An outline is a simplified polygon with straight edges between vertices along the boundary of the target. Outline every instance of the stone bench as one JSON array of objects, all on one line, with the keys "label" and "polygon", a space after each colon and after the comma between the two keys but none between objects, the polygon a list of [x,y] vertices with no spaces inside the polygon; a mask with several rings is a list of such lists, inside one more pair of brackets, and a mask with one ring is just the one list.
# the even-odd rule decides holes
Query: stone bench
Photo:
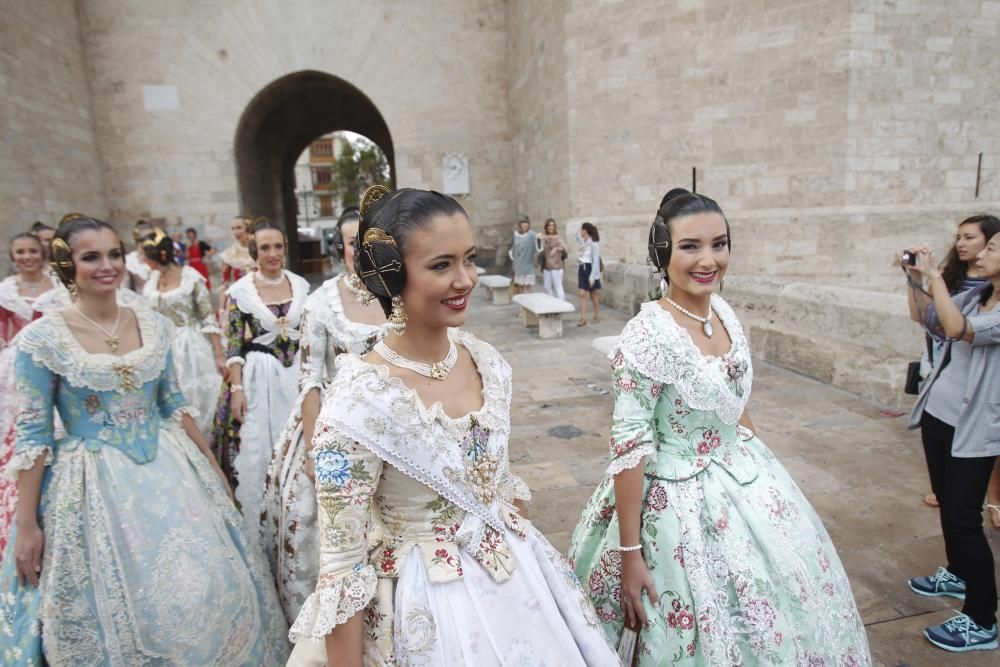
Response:
[{"label": "stone bench", "polygon": [[521,306],[524,317],[525,327],[539,326],[539,339],[549,339],[563,337],[562,313],[575,312],[575,307],[570,303],[544,293],[526,293],[513,296],[514,303]]},{"label": "stone bench", "polygon": [[483,275],[479,277],[479,284],[483,286],[487,299],[492,301],[493,305],[506,305],[510,303],[510,291],[511,279],[503,276],[495,275]]},{"label": "stone bench", "polygon": [[595,338],[592,342],[592,348],[599,352],[605,357],[610,354],[611,350],[618,344],[620,337],[616,335],[614,336],[607,336]]}]

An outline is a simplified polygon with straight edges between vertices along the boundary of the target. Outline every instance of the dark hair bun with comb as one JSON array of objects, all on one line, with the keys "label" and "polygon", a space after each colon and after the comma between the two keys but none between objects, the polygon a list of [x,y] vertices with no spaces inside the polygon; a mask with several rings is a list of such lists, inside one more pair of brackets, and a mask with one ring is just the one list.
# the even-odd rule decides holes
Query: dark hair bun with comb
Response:
[{"label": "dark hair bun with comb", "polygon": [[663,279],[669,282],[667,271],[672,253],[673,244],[670,234],[670,226],[672,221],[678,218],[704,213],[715,213],[721,215],[726,222],[727,241],[731,250],[731,237],[729,223],[717,202],[703,195],[693,193],[683,188],[673,188],[664,195],[649,231],[648,244],[649,261],[657,268]]},{"label": "dark hair bun with comb", "polygon": [[460,213],[467,215],[464,209],[453,197],[434,191],[404,188],[383,195],[368,207],[362,206],[361,218],[356,245],[355,269],[365,286],[379,301],[387,317],[392,309],[392,298],[401,294],[406,284],[405,256],[407,238],[410,232],[420,228],[437,216],[448,216]]}]

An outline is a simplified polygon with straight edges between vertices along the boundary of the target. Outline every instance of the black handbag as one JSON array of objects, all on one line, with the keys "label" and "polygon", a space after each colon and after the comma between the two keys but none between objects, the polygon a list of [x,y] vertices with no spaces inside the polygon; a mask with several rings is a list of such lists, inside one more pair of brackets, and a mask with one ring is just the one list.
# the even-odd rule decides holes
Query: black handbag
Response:
[{"label": "black handbag", "polygon": [[[918,359],[918,361],[908,363],[906,381],[904,387],[904,393],[917,396],[920,392],[920,386],[922,381],[921,374],[921,363]],[[933,369],[933,344],[930,336],[925,333],[925,343],[927,347],[928,359]]]}]

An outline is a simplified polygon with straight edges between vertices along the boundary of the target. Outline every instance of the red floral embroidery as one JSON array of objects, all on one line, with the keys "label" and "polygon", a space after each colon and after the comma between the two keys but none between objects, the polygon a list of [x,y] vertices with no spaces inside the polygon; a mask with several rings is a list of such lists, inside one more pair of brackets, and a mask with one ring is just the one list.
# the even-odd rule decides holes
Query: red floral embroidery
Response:
[{"label": "red floral embroidery", "polygon": [[638,385],[635,381],[629,378],[625,377],[620,377],[617,381],[617,385],[622,391],[626,393],[630,393],[635,390]]},{"label": "red floral embroidery", "polygon": [[396,562],[395,551],[393,547],[388,547],[383,550],[380,567],[383,572],[390,573],[395,571],[396,567]]},{"label": "red floral embroidery", "polygon": [[647,511],[659,511],[668,507],[669,503],[668,495],[666,489],[661,485],[654,482],[649,488],[646,499],[646,507]]}]

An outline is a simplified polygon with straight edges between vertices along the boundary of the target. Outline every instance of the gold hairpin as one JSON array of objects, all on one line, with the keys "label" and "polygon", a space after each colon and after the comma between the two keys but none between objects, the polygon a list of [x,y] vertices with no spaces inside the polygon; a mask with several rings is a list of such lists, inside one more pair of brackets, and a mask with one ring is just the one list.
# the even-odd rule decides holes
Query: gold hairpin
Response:
[{"label": "gold hairpin", "polygon": [[363,239],[363,245],[370,245],[374,243],[384,243],[398,249],[397,243],[394,238],[386,233],[382,228],[371,228],[365,232]]},{"label": "gold hairpin", "polygon": [[154,229],[154,235],[141,241],[141,245],[144,247],[156,248],[160,242],[166,238],[166,234],[162,229],[158,227]]},{"label": "gold hairpin", "polygon": [[374,185],[367,188],[362,197],[359,208],[360,215],[363,219],[371,207],[379,200],[391,192],[388,188],[382,185]]},{"label": "gold hairpin", "polygon": [[78,212],[70,212],[62,217],[57,225],[59,227],[72,221],[78,219],[84,219],[88,217],[82,213]]}]

